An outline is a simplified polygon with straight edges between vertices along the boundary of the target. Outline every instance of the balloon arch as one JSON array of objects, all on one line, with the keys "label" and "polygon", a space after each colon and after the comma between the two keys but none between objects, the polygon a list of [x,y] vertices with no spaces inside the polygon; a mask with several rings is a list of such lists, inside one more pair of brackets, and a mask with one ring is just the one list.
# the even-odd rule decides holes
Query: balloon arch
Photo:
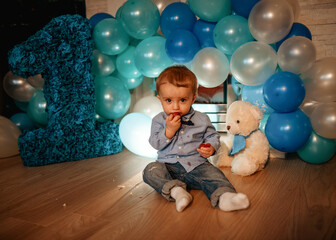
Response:
[{"label": "balloon arch", "polygon": [[[322,163],[331,159],[335,152],[336,124],[336,58],[332,57],[317,60],[315,48],[310,31],[305,25],[298,22],[299,5],[297,0],[278,1],[274,0],[212,0],[206,1],[200,0],[176,1],[128,0],[118,10],[115,17],[107,13],[97,13],[89,19],[92,29],[92,36],[95,46],[92,56],[92,73],[95,79],[96,105],[96,117],[98,121],[121,119],[119,130],[121,139],[125,147],[136,154],[148,157],[155,157],[156,153],[148,144],[151,118],[161,110],[160,104],[154,96],[146,96],[135,103],[133,113],[128,113],[131,100],[130,90],[138,87],[146,77],[155,79],[166,67],[176,64],[184,64],[195,73],[201,86],[209,88],[219,86],[232,74],[232,87],[241,89],[241,99],[249,101],[264,110],[263,128],[272,147],[283,152],[296,152],[304,161],[312,163]],[[13,117],[17,123],[31,127],[31,120],[43,126],[47,122],[43,110],[45,102],[41,88],[43,81],[40,75],[25,79],[8,73],[4,80],[4,89],[15,101],[27,103],[26,114],[22,117]],[[19,78],[20,86],[13,85]]]}]

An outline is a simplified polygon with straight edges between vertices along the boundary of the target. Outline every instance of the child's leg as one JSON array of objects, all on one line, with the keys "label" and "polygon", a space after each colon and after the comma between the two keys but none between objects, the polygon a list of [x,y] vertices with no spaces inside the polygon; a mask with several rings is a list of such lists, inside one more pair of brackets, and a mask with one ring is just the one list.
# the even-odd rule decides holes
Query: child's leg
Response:
[{"label": "child's leg", "polygon": [[[165,198],[169,201],[176,201],[176,207],[177,211],[181,212],[189,205],[192,200],[192,196],[186,191],[186,184],[180,180],[174,179],[172,177],[165,164],[160,162],[153,162],[148,164],[146,168],[144,169],[143,174],[143,178],[144,182],[148,184],[152,187]],[[170,171],[173,171],[175,165],[170,165],[173,167],[169,167]],[[177,163],[175,167],[179,167]]]},{"label": "child's leg", "polygon": [[190,172],[190,176],[187,176],[188,184],[196,186],[198,185],[204,192],[210,200],[213,207],[218,207],[224,211],[230,211],[242,209],[249,207],[249,202],[245,194],[240,193],[236,193],[235,189],[225,176],[223,172],[219,169],[208,162],[206,162],[199,166]]}]

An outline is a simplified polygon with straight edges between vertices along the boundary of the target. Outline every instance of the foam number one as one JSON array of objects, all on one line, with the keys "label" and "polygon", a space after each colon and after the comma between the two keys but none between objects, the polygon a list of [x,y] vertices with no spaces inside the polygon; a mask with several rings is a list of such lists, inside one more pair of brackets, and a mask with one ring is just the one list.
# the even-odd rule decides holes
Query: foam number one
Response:
[{"label": "foam number one", "polygon": [[41,128],[31,131],[24,132],[19,138],[18,144],[22,161],[27,166],[37,166],[55,163],[85,159],[118,153],[122,150],[122,143],[118,134],[119,124],[112,121],[101,123],[95,120],[95,98],[94,81],[90,72],[93,47],[91,39],[91,28],[88,20],[78,15],[65,15],[53,19],[41,30],[24,42],[14,47],[9,53],[9,63],[11,71],[17,75],[24,77],[32,76],[41,73],[45,81],[43,90],[47,105],[48,122],[46,128]]}]

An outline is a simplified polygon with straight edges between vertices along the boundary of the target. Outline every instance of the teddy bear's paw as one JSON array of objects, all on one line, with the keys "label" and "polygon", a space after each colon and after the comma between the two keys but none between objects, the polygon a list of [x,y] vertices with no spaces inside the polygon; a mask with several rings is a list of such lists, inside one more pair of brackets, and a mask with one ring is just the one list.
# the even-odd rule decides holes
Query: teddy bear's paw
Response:
[{"label": "teddy bear's paw", "polygon": [[244,209],[248,208],[249,204],[249,201],[246,195],[242,193],[238,193],[226,192],[220,196],[219,203],[219,208],[224,211],[232,211]]}]

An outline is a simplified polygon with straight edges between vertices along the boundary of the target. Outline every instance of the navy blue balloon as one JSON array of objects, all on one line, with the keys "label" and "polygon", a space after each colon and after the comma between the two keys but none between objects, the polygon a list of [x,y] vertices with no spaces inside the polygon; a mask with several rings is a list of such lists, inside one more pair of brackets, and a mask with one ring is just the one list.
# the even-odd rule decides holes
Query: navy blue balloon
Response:
[{"label": "navy blue balloon", "polygon": [[27,113],[17,113],[10,117],[10,119],[22,132],[25,130],[32,130],[36,128],[35,126],[35,122],[31,119],[30,118]]},{"label": "navy blue balloon", "polygon": [[304,99],[305,95],[305,88],[303,83],[300,77],[293,73],[284,71],[283,72],[279,72],[272,75],[264,84],[263,90],[264,98],[265,102],[270,106],[277,112],[292,112],[298,109]]},{"label": "navy blue balloon", "polygon": [[171,33],[167,39],[165,45],[165,49],[168,56],[174,61],[178,63],[186,63],[192,60],[196,53],[199,51],[200,47],[198,40],[194,34],[188,30],[178,29]]},{"label": "navy blue balloon", "polygon": [[296,110],[296,111],[288,113],[283,113],[275,112],[271,113],[267,121],[265,128],[265,134],[271,146],[280,151],[285,152],[295,152],[305,145],[309,138],[312,132],[312,128],[311,123],[309,118],[301,109]]},{"label": "navy blue balloon", "polygon": [[232,0],[231,3],[232,10],[238,15],[245,17],[247,20],[252,9],[255,5],[255,4],[259,2],[261,0]]},{"label": "navy blue balloon", "polygon": [[294,22],[292,26],[291,30],[283,39],[276,43],[277,50],[283,42],[287,39],[294,36],[302,36],[307,38],[311,40],[312,40],[312,36],[310,31],[308,27],[307,27],[303,24],[302,23]]},{"label": "navy blue balloon", "polygon": [[204,21],[204,20],[199,19],[194,25],[193,30],[193,32],[199,41],[201,48],[210,47],[216,47],[214,42],[213,35],[213,31],[216,25],[216,23]]},{"label": "navy blue balloon", "polygon": [[113,16],[107,13],[100,12],[102,13],[97,13],[93,15],[90,17],[89,22],[92,28],[93,29],[97,23],[106,18],[113,18]]},{"label": "navy blue balloon", "polygon": [[160,19],[160,27],[163,34],[166,38],[175,30],[178,29],[183,29],[187,30],[192,31],[193,27],[196,22],[197,19],[195,15],[191,10],[188,4],[187,4],[180,2],[176,2],[169,4],[162,12]]}]

